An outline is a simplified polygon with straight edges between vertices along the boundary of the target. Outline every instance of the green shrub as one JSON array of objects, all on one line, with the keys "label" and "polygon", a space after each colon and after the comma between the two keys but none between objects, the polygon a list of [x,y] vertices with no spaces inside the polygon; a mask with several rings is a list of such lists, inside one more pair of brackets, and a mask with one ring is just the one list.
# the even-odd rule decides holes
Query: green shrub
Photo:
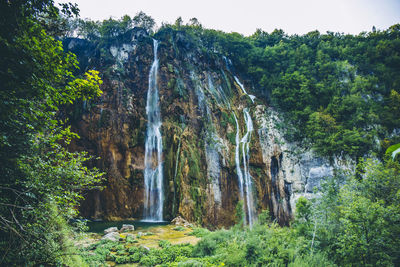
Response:
[{"label": "green shrub", "polygon": [[115,262],[118,264],[120,264],[127,263],[129,261],[129,257],[127,256],[118,256],[115,258]]},{"label": "green shrub", "polygon": [[129,256],[129,262],[131,262],[136,263],[140,261],[141,255],[139,252],[137,252],[133,253],[133,254]]},{"label": "green shrub", "polygon": [[235,145],[236,143],[236,132],[230,132],[232,133],[227,133],[227,137],[229,141],[232,145]]},{"label": "green shrub", "polygon": [[212,255],[214,254],[217,247],[217,243],[216,240],[210,238],[206,238],[199,241],[194,248],[193,255],[197,257],[208,256]]},{"label": "green shrub", "polygon": [[123,255],[127,254],[127,251],[125,250],[119,250],[115,253],[118,255]]},{"label": "green shrub", "polygon": [[211,232],[208,229],[204,228],[194,228],[192,232],[188,234],[190,235],[198,237],[203,237],[209,234]]},{"label": "green shrub", "polygon": [[140,251],[139,250],[138,248],[133,246],[134,247],[130,247],[128,250],[128,252],[131,254],[133,254]]},{"label": "green shrub", "polygon": [[317,253],[315,254],[309,255],[309,254],[301,256],[296,257],[294,261],[288,264],[288,267],[301,267],[305,266],[310,267],[316,267],[323,266],[330,267],[337,266],[337,265],[330,261],[327,256],[321,253]]},{"label": "green shrub", "polygon": [[197,260],[193,259],[189,259],[189,260],[182,262],[181,261],[178,265],[178,267],[203,267],[204,265],[203,263]]},{"label": "green shrub", "polygon": [[171,246],[171,242],[167,240],[160,240],[158,244],[160,246],[158,247],[165,248],[169,247]]},{"label": "green shrub", "polygon": [[156,257],[153,255],[148,255],[141,257],[140,262],[139,260],[140,265],[145,266],[154,266],[159,263],[158,262],[157,257]]},{"label": "green shrub", "polygon": [[234,242],[228,245],[226,249],[226,254],[223,255],[224,263],[228,266],[246,266],[247,264],[245,257],[245,252],[241,246],[238,243]]},{"label": "green shrub", "polygon": [[124,248],[126,247],[122,244],[120,244],[118,245],[114,247],[113,246],[113,251],[118,251],[126,249]]},{"label": "green shrub", "polygon": [[136,240],[135,240],[133,236],[129,235],[126,237],[126,242],[129,243],[135,243]]},{"label": "green shrub", "polygon": [[173,228],[173,230],[178,231],[184,231],[187,229],[185,227],[181,226],[177,226]]},{"label": "green shrub", "polygon": [[246,250],[245,255],[246,260],[250,263],[256,263],[262,253],[260,245],[260,240],[256,238],[252,238],[248,240],[246,246],[245,245]]}]

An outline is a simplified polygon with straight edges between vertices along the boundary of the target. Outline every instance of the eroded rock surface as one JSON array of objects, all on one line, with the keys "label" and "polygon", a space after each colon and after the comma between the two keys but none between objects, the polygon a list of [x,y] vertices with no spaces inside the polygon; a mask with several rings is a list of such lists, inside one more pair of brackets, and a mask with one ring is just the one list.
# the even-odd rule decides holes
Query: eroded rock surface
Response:
[{"label": "eroded rock surface", "polygon": [[[300,196],[311,193],[324,177],[332,175],[335,165],[314,155],[297,144],[288,143],[283,137],[282,122],[277,114],[258,98],[251,100],[251,81],[244,80],[239,84],[240,73],[233,73],[222,56],[211,51],[204,51],[182,32],[170,30],[154,36],[159,42],[159,68],[157,81],[161,106],[164,184],[164,220],[170,220],[180,215],[187,220],[211,228],[234,225],[235,221],[235,208],[240,199],[235,154],[236,117],[238,121],[240,137],[244,136],[246,131],[244,109],[248,112],[254,123],[254,128],[250,142],[248,167],[253,187],[255,214],[267,208],[280,224],[287,224],[293,215],[294,200]],[[81,137],[70,145],[72,150],[84,150],[101,158],[91,163],[106,172],[105,190],[88,191],[81,207],[81,215],[85,217],[109,219],[143,218],[144,180],[144,144],[146,129],[146,115],[145,111],[148,77],[153,58],[153,40],[141,29],[135,29],[100,49],[93,43],[76,39],[67,40],[65,46],[77,54],[82,65],[80,69],[93,68],[99,70],[104,82],[101,89],[105,93],[98,99],[82,103],[69,110],[72,125]]]}]

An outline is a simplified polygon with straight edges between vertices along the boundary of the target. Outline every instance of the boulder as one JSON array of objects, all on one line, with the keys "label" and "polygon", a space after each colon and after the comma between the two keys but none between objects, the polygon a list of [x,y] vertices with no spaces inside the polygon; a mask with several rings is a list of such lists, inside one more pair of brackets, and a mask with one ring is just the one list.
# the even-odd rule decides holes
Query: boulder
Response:
[{"label": "boulder", "polygon": [[192,227],[192,224],[188,222],[188,221],[184,219],[180,216],[179,216],[175,218],[171,221],[171,224],[179,226],[190,227]]},{"label": "boulder", "polygon": [[114,232],[118,232],[118,228],[116,227],[111,227],[109,228],[108,228],[104,230],[104,234],[108,234]]},{"label": "boulder", "polygon": [[134,231],[134,226],[130,224],[123,224],[121,230],[119,231],[123,232],[130,231]]},{"label": "boulder", "polygon": [[120,237],[119,233],[117,232],[112,232],[108,233],[100,239],[102,240],[106,240],[115,241],[113,242],[119,241]]}]

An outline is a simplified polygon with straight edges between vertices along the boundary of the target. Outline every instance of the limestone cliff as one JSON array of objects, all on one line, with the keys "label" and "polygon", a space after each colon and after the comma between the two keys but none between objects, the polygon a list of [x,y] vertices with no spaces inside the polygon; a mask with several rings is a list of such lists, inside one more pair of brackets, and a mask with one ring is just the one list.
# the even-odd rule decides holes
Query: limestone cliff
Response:
[{"label": "limestone cliff", "polygon": [[[243,186],[251,186],[244,191],[252,194],[252,203],[255,215],[262,210],[269,210],[272,216],[281,224],[287,224],[293,215],[294,199],[302,194],[309,193],[322,177],[332,175],[333,165],[294,144],[287,144],[279,130],[279,116],[260,99],[248,95],[252,90],[251,83],[233,71],[229,61],[216,52],[206,50],[192,41],[183,31],[163,30],[153,37],[159,41],[158,55],[159,59],[158,84],[160,99],[162,126],[164,186],[164,219],[168,220],[180,215],[186,219],[211,228],[232,225],[235,221],[235,208],[241,197]],[[71,149],[84,150],[101,158],[92,164],[106,172],[105,190],[87,192],[81,207],[81,215],[90,218],[116,219],[125,218],[141,218],[143,213],[144,183],[144,160],[146,124],[146,96],[148,88],[148,77],[153,57],[152,39],[142,30],[137,28],[102,45],[78,39],[64,40],[65,47],[78,55],[82,69],[93,68],[100,71],[103,81],[102,89],[104,93],[100,98],[75,106],[68,111],[74,130],[82,137],[71,144]],[[239,183],[241,168],[246,169],[252,183]],[[243,146],[245,136],[249,137],[248,159]],[[250,132],[248,119],[252,120],[254,130]],[[238,170],[237,162],[243,163]]]}]

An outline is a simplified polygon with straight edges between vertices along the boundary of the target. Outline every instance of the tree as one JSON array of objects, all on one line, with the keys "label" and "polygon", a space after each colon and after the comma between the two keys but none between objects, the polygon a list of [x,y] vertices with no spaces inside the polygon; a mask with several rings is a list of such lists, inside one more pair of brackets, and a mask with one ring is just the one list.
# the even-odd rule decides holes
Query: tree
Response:
[{"label": "tree", "polygon": [[[400,233],[400,200],[399,196],[400,188],[400,165],[390,159],[384,163],[369,159],[359,162],[358,170],[354,173],[336,176],[324,183],[321,196],[313,200],[312,216],[318,221],[315,238],[318,249],[325,251],[341,266],[350,266],[354,265],[371,266],[383,265],[388,266],[397,266],[400,261],[399,253],[400,243],[397,237]],[[299,220],[298,230],[307,229]],[[301,218],[304,209],[298,211]],[[303,201],[298,205],[304,206]]]},{"label": "tree", "polygon": [[194,17],[195,18],[191,18],[189,21],[190,24],[189,25],[196,28],[202,28],[202,26],[198,19]]},{"label": "tree", "polygon": [[146,14],[142,11],[141,11],[137,13],[133,19],[133,25],[136,27],[140,27],[146,29],[150,34],[153,33],[155,25],[155,23],[154,19]]},{"label": "tree", "polygon": [[62,145],[68,144],[71,138],[76,137],[57,115],[60,106],[72,103],[78,98],[89,99],[101,95],[99,87],[101,80],[96,71],[89,71],[84,77],[78,78],[73,75],[78,66],[75,55],[63,51],[62,44],[46,32],[46,22],[43,18],[60,16],[59,9],[54,6],[51,0],[39,1],[0,1],[0,51],[3,56],[0,65],[0,78],[2,87],[0,93],[0,249],[3,253],[0,259],[0,265],[8,266],[15,265],[70,265],[79,265],[77,257],[65,255],[72,252],[73,247],[69,242],[70,227],[66,222],[76,215],[76,206],[80,196],[80,189],[94,186],[102,175],[96,170],[90,170],[83,164],[90,158],[84,153],[70,153]]},{"label": "tree", "polygon": [[183,21],[182,17],[179,16],[176,20],[174,24],[174,27],[179,30],[180,29],[181,29],[183,22]]}]

